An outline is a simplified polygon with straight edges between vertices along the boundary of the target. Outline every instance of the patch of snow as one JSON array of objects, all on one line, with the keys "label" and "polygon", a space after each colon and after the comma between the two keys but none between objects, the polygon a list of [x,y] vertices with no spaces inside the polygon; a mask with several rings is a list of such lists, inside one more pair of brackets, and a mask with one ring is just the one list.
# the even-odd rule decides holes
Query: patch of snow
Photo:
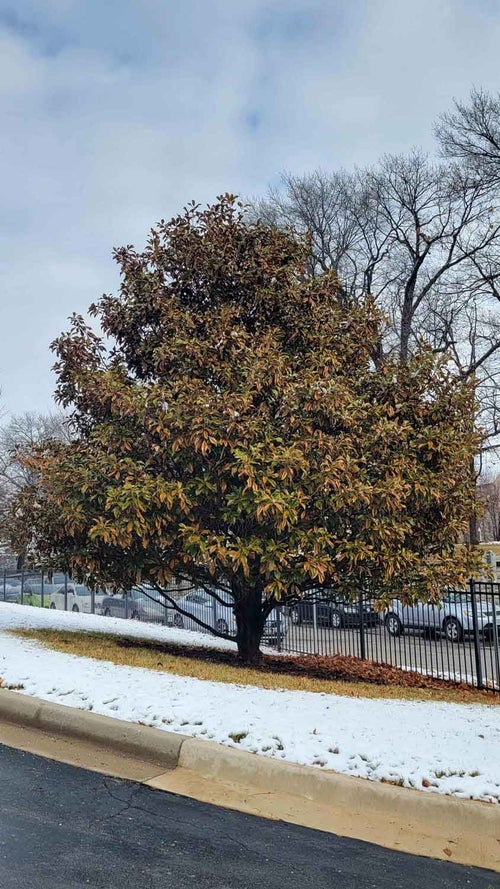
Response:
[{"label": "patch of snow", "polygon": [[233,643],[208,638],[203,634],[97,616],[59,612],[0,603],[0,675],[5,686],[24,685],[21,693],[118,718],[210,740],[256,753],[372,780],[389,781],[426,792],[435,792],[500,803],[500,706],[383,699],[360,699],[320,693],[268,689],[198,680],[143,668],[122,666],[45,649],[40,643],[16,638],[3,631],[17,627],[47,627],[112,632],[150,639],[222,648],[233,647]]},{"label": "patch of snow", "polygon": [[62,630],[87,631],[130,636],[175,644],[235,651],[237,645],[231,641],[212,636],[208,633],[176,628],[171,626],[116,618],[95,614],[59,610],[0,602],[0,627],[6,627],[11,620],[13,626],[20,628],[49,628]]}]

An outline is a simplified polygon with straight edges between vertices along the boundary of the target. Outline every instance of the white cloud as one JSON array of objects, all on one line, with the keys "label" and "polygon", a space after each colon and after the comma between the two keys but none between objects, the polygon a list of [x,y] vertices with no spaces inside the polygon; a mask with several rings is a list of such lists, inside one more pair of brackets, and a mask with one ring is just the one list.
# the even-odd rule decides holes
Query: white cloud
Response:
[{"label": "white cloud", "polygon": [[126,0],[19,0],[0,15],[0,111],[2,118],[1,320],[0,387],[10,411],[48,407],[54,383],[48,370],[52,360],[46,348],[73,310],[81,311],[102,292],[116,288],[117,276],[110,258],[112,246],[132,242],[142,244],[152,223],[177,211],[192,198],[206,202],[225,190],[256,195],[283,168],[297,170],[373,161],[384,150],[402,150],[417,142],[431,145],[431,122],[456,96],[464,96],[474,82],[496,90],[500,22],[487,1],[424,0],[411,5],[392,0],[362,0],[349,4],[319,0],[290,0],[286,2],[207,0],[144,0],[139,4]]}]

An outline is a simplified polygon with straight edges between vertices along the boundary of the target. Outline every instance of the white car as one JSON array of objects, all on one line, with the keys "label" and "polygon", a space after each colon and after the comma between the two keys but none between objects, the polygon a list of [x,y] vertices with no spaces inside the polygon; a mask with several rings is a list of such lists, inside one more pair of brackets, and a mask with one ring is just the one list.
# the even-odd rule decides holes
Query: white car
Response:
[{"label": "white car", "polygon": [[[203,632],[203,628],[198,625],[186,615],[191,615],[221,633],[231,635],[236,635],[236,621],[233,611],[234,602],[229,594],[218,590],[217,595],[222,601],[218,601],[203,589],[196,589],[178,600],[178,604],[186,614],[174,611],[173,618],[174,627],[193,629]],[[288,621],[275,607],[265,621],[262,636],[262,642],[277,642],[279,637],[285,636],[288,631]]]},{"label": "white car", "polygon": [[[59,586],[55,591],[50,594],[49,605],[50,609],[56,609],[77,612],[91,613],[92,609],[92,593],[88,588],[81,584],[77,584],[69,582],[66,589],[64,585]],[[101,613],[101,608],[104,597],[104,593],[95,593],[95,613]],[[67,602],[65,602],[65,594],[67,591]]]}]

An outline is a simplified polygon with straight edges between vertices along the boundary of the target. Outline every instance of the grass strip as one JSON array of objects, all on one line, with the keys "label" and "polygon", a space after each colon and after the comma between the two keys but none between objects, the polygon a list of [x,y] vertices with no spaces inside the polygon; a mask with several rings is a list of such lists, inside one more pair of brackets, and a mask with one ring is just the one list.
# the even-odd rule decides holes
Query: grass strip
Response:
[{"label": "grass strip", "polygon": [[[313,692],[372,699],[376,698],[464,703],[500,704],[500,695],[411,673],[392,667],[340,656],[320,658],[313,656],[283,658],[265,654],[261,667],[248,667],[239,663],[235,653],[213,649],[192,648],[158,641],[97,632],[43,629],[16,629],[8,632],[21,638],[36,641],[53,650],[127,666],[138,667],[204,680],[265,688]],[[368,675],[363,679],[363,669]]]}]

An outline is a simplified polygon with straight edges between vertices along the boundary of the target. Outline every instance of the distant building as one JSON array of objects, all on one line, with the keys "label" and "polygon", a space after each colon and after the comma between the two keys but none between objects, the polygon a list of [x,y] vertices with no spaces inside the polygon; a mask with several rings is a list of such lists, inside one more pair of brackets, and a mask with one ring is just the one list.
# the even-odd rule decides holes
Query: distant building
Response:
[{"label": "distant building", "polygon": [[481,542],[496,541],[500,541],[500,475],[496,476],[480,482],[477,487],[478,498],[483,505],[484,511],[484,515],[478,520],[478,528]]},{"label": "distant building", "polygon": [[[484,575],[481,575],[481,579],[488,580],[492,580],[495,582],[500,582],[500,541],[490,541],[479,543],[480,548],[484,551],[485,570]],[[491,573],[491,577],[487,576]]]}]

